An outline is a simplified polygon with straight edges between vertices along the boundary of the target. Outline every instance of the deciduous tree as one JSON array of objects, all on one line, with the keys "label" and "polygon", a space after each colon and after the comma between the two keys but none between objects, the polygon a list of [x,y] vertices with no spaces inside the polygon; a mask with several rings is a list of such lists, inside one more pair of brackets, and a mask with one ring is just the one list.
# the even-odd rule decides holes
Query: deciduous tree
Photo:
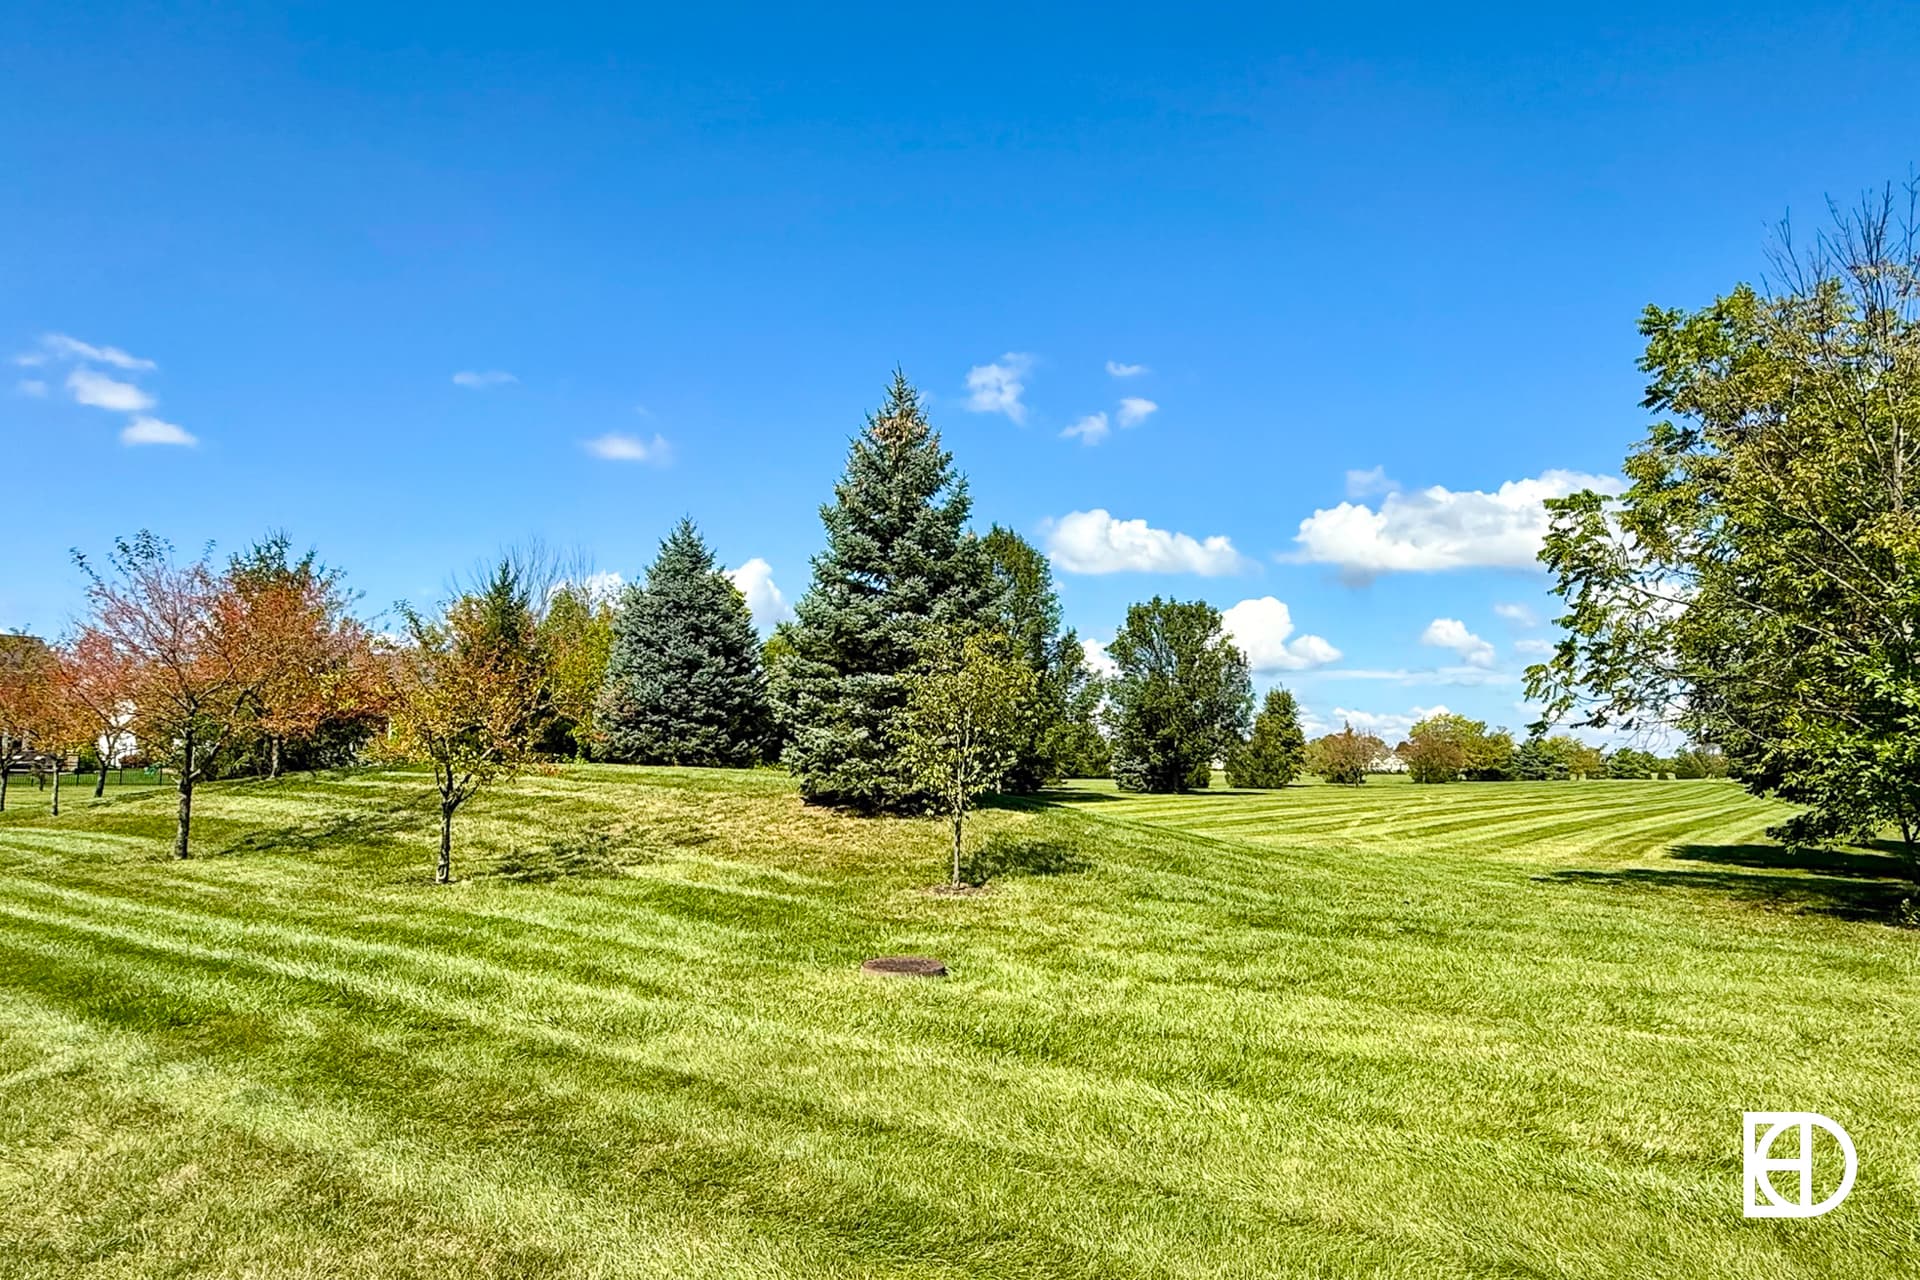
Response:
[{"label": "deciduous tree", "polygon": [[1915,216],[1920,187],[1870,200],[1805,253],[1783,235],[1772,282],[1736,289],[1699,311],[1649,308],[1642,319],[1648,409],[1661,416],[1624,464],[1630,487],[1618,499],[1588,491],[1551,503],[1552,526],[1541,554],[1568,606],[1565,635],[1551,660],[1529,670],[1529,690],[1551,718],[1609,727],[1674,724],[1722,748],[1746,787],[1805,806],[1776,832],[1793,844],[1870,839],[1890,827],[1920,876],[1920,229]]},{"label": "deciduous tree", "polygon": [[213,766],[221,750],[250,730],[260,667],[241,650],[246,630],[241,624],[242,606],[228,583],[211,566],[209,552],[186,564],[175,563],[171,544],[144,530],[132,539],[117,540],[104,576],[78,553],[75,560],[87,575],[90,615],[86,625],[133,664],[134,731],[152,756],[169,760],[175,768],[178,796],[175,856],[188,858],[194,788]]},{"label": "deciduous tree", "polygon": [[54,661],[48,646],[39,638],[19,633],[0,633],[0,812],[5,809],[11,771],[33,751],[33,733],[42,720],[52,684]]},{"label": "deciduous tree", "polygon": [[1341,732],[1326,734],[1307,745],[1306,767],[1309,771],[1333,784],[1358,786],[1363,784],[1374,762],[1386,752],[1385,743],[1376,736],[1355,731],[1349,723],[1345,723]]},{"label": "deciduous tree", "polygon": [[392,758],[428,763],[432,767],[440,803],[441,835],[435,877],[439,884],[451,881],[452,821],[460,807],[486,785],[514,775],[533,759],[546,701],[545,674],[536,642],[531,606],[511,566],[504,564],[483,593],[455,600],[436,621],[402,604],[399,609],[406,626],[406,641],[392,654],[391,733],[380,749]]},{"label": "deciduous tree", "polygon": [[1206,785],[1211,763],[1237,745],[1247,728],[1253,707],[1248,660],[1225,633],[1220,612],[1202,601],[1182,602],[1159,598],[1129,607],[1125,623],[1108,649],[1118,671],[1109,684],[1114,778],[1123,790],[1172,793]]},{"label": "deciduous tree", "polygon": [[911,776],[923,790],[934,796],[952,823],[952,885],[961,885],[964,819],[977,796],[998,788],[1018,761],[1021,745],[1028,740],[1024,722],[1033,704],[1036,675],[1003,634],[945,628],[932,633],[923,644],[921,664],[914,672],[898,738]]}]

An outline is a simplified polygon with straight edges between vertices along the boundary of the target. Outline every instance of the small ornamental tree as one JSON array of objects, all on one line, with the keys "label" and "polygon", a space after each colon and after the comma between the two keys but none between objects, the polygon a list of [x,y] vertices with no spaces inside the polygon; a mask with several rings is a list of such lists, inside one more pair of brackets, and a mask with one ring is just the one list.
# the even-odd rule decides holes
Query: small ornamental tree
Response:
[{"label": "small ornamental tree", "polygon": [[258,682],[266,668],[244,654],[243,605],[204,555],[184,565],[175,562],[170,544],[144,530],[131,540],[117,540],[104,577],[81,555],[75,560],[91,580],[87,590],[91,611],[85,629],[105,637],[101,642],[133,663],[134,734],[155,757],[169,759],[176,770],[178,798],[175,856],[189,857],[194,786],[211,772],[221,752],[253,729]]},{"label": "small ornamental tree", "polygon": [[89,738],[101,761],[94,791],[95,799],[103,796],[108,767],[120,761],[133,744],[134,682],[138,670],[131,655],[101,632],[85,627],[60,651],[58,670],[62,693],[73,712],[85,721]]},{"label": "small ornamental tree", "polygon": [[53,674],[53,656],[43,641],[25,634],[0,634],[0,812],[5,810],[8,780],[13,767],[35,751],[33,736],[44,717],[44,706],[49,696]]},{"label": "small ornamental tree", "polygon": [[532,758],[543,725],[544,674],[537,649],[530,642],[534,623],[501,625],[500,601],[471,596],[456,601],[439,621],[429,620],[404,604],[399,610],[406,626],[406,641],[391,657],[390,734],[381,752],[398,760],[426,762],[433,768],[440,804],[441,834],[435,880],[443,885],[451,880],[452,823],[456,811],[485,785],[517,774]]},{"label": "small ornamental tree", "polygon": [[1018,760],[1037,678],[1029,665],[1013,653],[1005,636],[995,633],[966,634],[950,628],[935,632],[923,645],[923,658],[913,677],[898,737],[910,775],[952,821],[952,886],[961,886],[965,818],[976,798],[999,787]]},{"label": "small ornamental tree", "polygon": [[1248,660],[1225,633],[1220,612],[1202,601],[1182,602],[1157,598],[1129,607],[1125,623],[1108,649],[1118,671],[1109,684],[1113,777],[1124,791],[1179,792],[1206,785],[1212,761],[1239,744],[1253,709]]},{"label": "small ornamental tree", "polygon": [[628,589],[614,620],[612,646],[595,716],[607,759],[632,763],[738,767],[753,764],[767,753],[773,730],[761,644],[746,603],[690,520],[683,519],[663,543],[643,585]]},{"label": "small ornamental tree", "polygon": [[1364,784],[1370,765],[1386,751],[1384,743],[1376,736],[1356,732],[1348,722],[1341,732],[1324,735],[1307,746],[1307,769],[1332,784],[1357,786]]},{"label": "small ornamental tree", "polygon": [[1297,703],[1292,693],[1284,688],[1275,688],[1267,693],[1262,709],[1255,718],[1250,738],[1228,753],[1226,764],[1228,785],[1237,788],[1282,788],[1292,783],[1304,769],[1306,742],[1300,723]]}]

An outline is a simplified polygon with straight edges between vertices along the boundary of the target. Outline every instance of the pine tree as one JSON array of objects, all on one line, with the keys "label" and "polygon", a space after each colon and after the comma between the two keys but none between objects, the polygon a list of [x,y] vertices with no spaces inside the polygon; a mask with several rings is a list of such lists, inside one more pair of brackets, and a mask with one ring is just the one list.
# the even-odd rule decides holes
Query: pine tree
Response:
[{"label": "pine tree", "polygon": [[966,486],[927,420],[919,395],[897,369],[883,406],[870,416],[852,444],[834,502],[821,508],[828,546],[813,560],[813,581],[785,632],[792,649],[778,666],[774,692],[781,722],[793,735],[783,756],[809,802],[841,805],[867,812],[920,808],[926,799],[902,757],[899,722],[925,631],[930,625],[970,627],[988,618],[989,586],[980,544],[965,528],[970,508]]},{"label": "pine tree", "polygon": [[663,543],[643,585],[628,588],[616,617],[606,677],[596,707],[596,726],[606,758],[623,762],[707,766],[745,766],[761,759],[769,741],[771,723],[761,648],[745,599],[719,568],[714,555],[691,521],[684,518]]},{"label": "pine tree", "polygon": [[1297,702],[1291,692],[1283,688],[1275,688],[1267,693],[1261,712],[1255,717],[1250,738],[1227,756],[1227,782],[1237,788],[1282,788],[1293,782],[1304,770],[1306,743],[1300,723]]},{"label": "pine tree", "polygon": [[1088,755],[1092,716],[1084,712],[1077,723],[1074,718],[1077,707],[1090,711],[1086,691],[1094,677],[1086,664],[1079,638],[1072,629],[1062,630],[1061,610],[1046,556],[1017,533],[995,525],[981,542],[993,577],[995,628],[1009,638],[1015,655],[1029,667],[1034,677],[1003,789],[1015,793],[1033,793],[1065,775],[1068,766]]}]

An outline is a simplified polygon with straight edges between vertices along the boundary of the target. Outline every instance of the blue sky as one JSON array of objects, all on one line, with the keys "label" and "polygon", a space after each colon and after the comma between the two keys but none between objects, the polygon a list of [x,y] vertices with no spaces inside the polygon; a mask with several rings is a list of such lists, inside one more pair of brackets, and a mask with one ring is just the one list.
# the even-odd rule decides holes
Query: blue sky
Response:
[{"label": "blue sky", "polygon": [[1168,592],[1228,608],[1269,682],[1285,679],[1317,717],[1400,729],[1414,709],[1441,705],[1518,726],[1518,673],[1552,606],[1529,556],[1542,494],[1612,471],[1643,428],[1634,320],[1647,302],[1694,305],[1761,271],[1768,228],[1788,211],[1810,229],[1826,199],[1905,175],[1917,157],[1919,24],[1900,5],[1527,8],[1042,7],[1031,9],[638,7],[589,15],[545,7],[40,4],[28,0],[0,18],[0,345],[0,511],[0,626],[58,631],[79,601],[67,553],[142,527],[228,549],[279,526],[346,569],[371,606],[437,597],[452,575],[502,545],[537,537],[631,577],[681,512],[697,518],[730,566],[756,560],[787,599],[799,595],[846,442],[897,362],[924,389],[986,522],[1007,523],[1054,550],[1069,621],[1106,640],[1130,601]]}]

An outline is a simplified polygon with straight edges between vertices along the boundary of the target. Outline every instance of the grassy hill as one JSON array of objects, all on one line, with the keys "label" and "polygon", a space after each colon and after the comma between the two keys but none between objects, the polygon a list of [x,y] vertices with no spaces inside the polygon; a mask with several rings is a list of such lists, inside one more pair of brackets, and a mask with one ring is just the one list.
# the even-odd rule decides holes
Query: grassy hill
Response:
[{"label": "grassy hill", "polygon": [[[423,775],[375,773],[208,787],[197,806],[197,859],[166,860],[170,796],[126,792],[48,820],[21,788],[0,830],[0,1276],[1798,1276],[1919,1274],[1920,934],[1879,923],[1903,892],[1887,859],[1859,850],[1792,860],[1763,839],[1776,810],[1721,782],[1407,786],[1129,798],[1092,784],[982,815],[992,891],[958,899],[923,891],[942,875],[939,826],[807,811],[780,775],[578,766],[481,798],[459,822],[454,886],[430,885],[434,819]],[[1859,1184],[1844,1206],[1812,1222],[1746,1222],[1740,1215],[1741,1111],[1817,1109],[1844,1123],[1861,1153]],[[864,956],[929,952],[952,966],[941,982],[862,975]]]}]

